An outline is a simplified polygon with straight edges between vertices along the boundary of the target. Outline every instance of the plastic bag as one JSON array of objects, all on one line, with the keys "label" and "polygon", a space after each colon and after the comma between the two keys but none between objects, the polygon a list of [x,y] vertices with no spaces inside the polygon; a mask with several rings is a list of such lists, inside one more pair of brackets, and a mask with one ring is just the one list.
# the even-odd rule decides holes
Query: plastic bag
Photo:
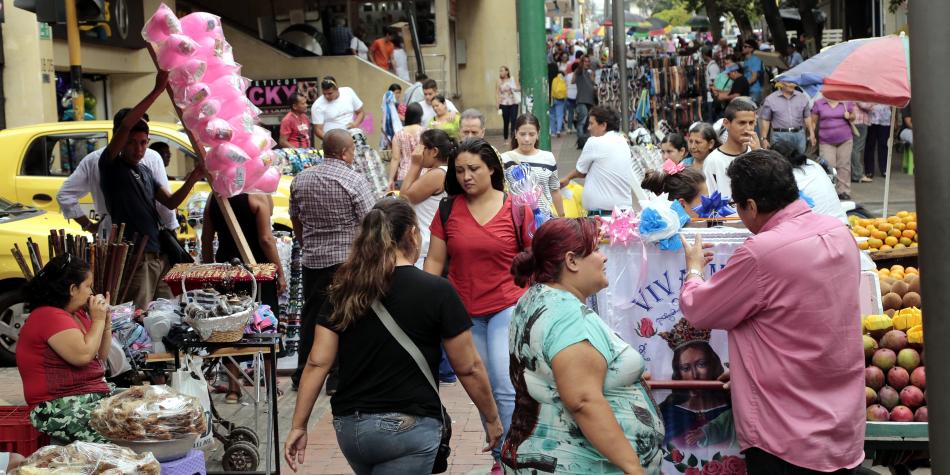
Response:
[{"label": "plastic bag", "polygon": [[212,427],[211,403],[207,383],[201,370],[201,360],[197,356],[187,355],[182,361],[182,365],[171,377],[171,386],[181,394],[191,396],[199,401],[204,417],[204,431],[200,433],[195,443],[195,448],[201,449],[213,443]]},{"label": "plastic bag", "polygon": [[160,464],[151,453],[137,454],[130,449],[111,444],[90,443],[78,441],[66,446],[47,446],[41,448],[24,461],[22,465],[10,472],[11,475],[55,474],[76,475],[120,474],[139,475],[159,475],[161,471]]},{"label": "plastic bag", "polygon": [[90,426],[107,438],[113,440],[142,441],[156,441],[177,439],[188,434],[203,434],[207,429],[207,424],[201,404],[197,398],[182,394],[164,385],[158,386],[136,386],[101,401],[90,417]]}]

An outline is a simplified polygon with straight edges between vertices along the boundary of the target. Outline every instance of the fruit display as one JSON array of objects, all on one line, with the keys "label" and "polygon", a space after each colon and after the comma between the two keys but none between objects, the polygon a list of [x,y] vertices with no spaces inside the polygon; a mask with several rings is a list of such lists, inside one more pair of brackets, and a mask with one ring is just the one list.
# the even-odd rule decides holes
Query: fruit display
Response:
[{"label": "fruit display", "polygon": [[857,244],[859,249],[873,252],[897,249],[914,248],[918,246],[917,222],[917,212],[900,211],[895,215],[884,218],[863,219],[855,216],[849,216],[849,222],[852,228],[852,234],[859,239]]},{"label": "fruit display", "polygon": [[915,307],[897,310],[892,314],[869,315],[863,318],[866,390],[867,421],[927,422],[926,389],[926,376],[923,361],[923,331],[921,310]]},{"label": "fruit display", "polygon": [[889,268],[879,269],[878,273],[880,284],[882,306],[887,316],[894,316],[898,310],[913,308],[922,308],[922,303],[920,289],[920,273],[915,267],[895,265]]}]

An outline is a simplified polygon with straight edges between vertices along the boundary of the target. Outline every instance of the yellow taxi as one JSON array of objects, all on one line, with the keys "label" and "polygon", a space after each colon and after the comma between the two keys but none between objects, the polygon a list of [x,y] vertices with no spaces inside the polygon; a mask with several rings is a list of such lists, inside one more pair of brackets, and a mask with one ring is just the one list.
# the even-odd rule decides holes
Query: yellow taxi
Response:
[{"label": "yellow taxi", "polygon": [[[4,157],[0,160],[0,197],[42,210],[60,212],[55,197],[61,185],[77,166],[80,160],[90,152],[105,147],[112,136],[112,121],[85,121],[46,123],[8,129],[0,131],[0,148]],[[169,123],[150,122],[150,141],[155,142],[164,142],[168,144],[172,155],[167,171],[173,191],[180,187],[188,173],[194,168],[196,156],[187,137],[179,125]],[[291,177],[284,176],[273,196],[275,207],[273,217],[275,230],[292,231],[289,215],[289,201]],[[201,182],[196,184],[191,194],[210,191],[209,183]],[[88,195],[80,201],[87,213],[92,210],[92,196]],[[183,237],[195,237],[189,226],[182,226]],[[186,209],[190,197],[183,202],[179,212],[184,216],[188,216]]]},{"label": "yellow taxi", "polygon": [[28,314],[21,291],[26,280],[11,251],[16,243],[24,254],[25,258],[29,259],[25,245],[29,237],[38,244],[43,262],[48,262],[48,237],[51,229],[65,229],[67,233],[79,236],[88,235],[74,222],[67,221],[60,213],[43,211],[34,207],[22,205],[0,197],[0,366],[15,366],[15,351],[19,330],[25,322]]}]

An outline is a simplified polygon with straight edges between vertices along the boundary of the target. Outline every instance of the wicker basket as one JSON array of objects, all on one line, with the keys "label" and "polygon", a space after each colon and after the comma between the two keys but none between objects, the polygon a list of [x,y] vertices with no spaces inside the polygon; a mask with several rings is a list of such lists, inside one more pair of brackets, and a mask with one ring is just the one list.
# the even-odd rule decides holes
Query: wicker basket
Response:
[{"label": "wicker basket", "polygon": [[[242,339],[246,328],[257,309],[258,299],[256,278],[252,272],[247,272],[251,277],[252,283],[251,287],[252,291],[251,299],[256,305],[243,311],[229,315],[209,318],[195,319],[188,322],[200,337],[210,331],[208,338],[202,338],[203,341],[213,343],[229,343],[236,342]],[[188,292],[184,292],[182,296],[183,302],[188,304]],[[184,290],[187,273],[182,273],[182,287]]]}]

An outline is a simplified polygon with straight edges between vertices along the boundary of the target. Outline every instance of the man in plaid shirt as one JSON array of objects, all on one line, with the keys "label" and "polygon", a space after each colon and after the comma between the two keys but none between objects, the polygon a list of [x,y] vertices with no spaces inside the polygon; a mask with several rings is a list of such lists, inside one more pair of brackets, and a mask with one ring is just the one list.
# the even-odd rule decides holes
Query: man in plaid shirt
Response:
[{"label": "man in plaid shirt", "polygon": [[[301,326],[300,345],[298,351],[298,367],[292,379],[295,388],[307,362],[313,341],[316,317],[326,298],[326,292],[339,266],[348,256],[351,244],[356,237],[361,221],[374,204],[374,197],[368,182],[363,176],[352,168],[355,150],[353,141],[348,131],[337,129],[326,133],[323,147],[325,158],[323,162],[298,174],[291,183],[290,213],[295,237],[300,243],[302,248],[303,280],[305,301]],[[327,381],[327,394],[335,390],[335,377]]]}]

